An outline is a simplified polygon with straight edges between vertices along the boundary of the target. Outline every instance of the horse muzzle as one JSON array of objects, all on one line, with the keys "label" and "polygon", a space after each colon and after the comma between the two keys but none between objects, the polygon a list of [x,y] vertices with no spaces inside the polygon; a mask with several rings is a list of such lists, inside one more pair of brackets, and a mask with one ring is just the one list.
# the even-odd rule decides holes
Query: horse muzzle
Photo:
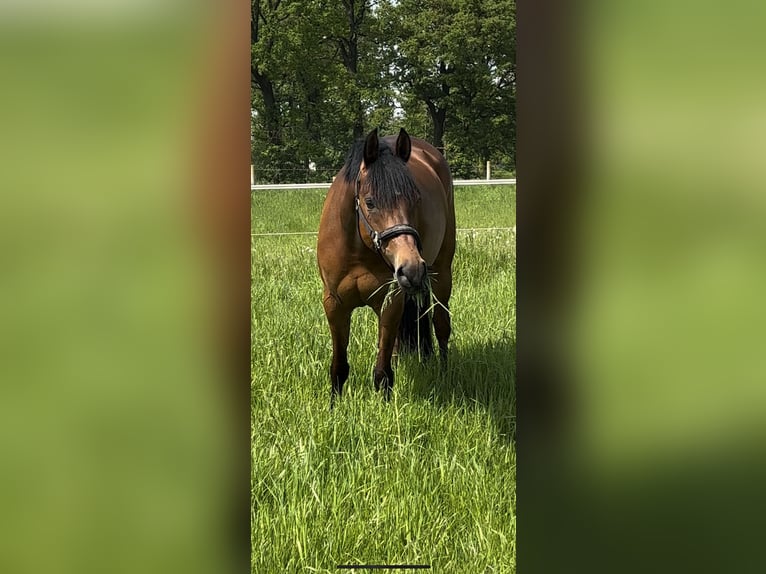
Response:
[{"label": "horse muzzle", "polygon": [[408,261],[396,267],[394,272],[394,276],[402,290],[406,293],[411,294],[422,290],[424,285],[427,274],[427,267],[424,261],[421,259],[417,261]]}]

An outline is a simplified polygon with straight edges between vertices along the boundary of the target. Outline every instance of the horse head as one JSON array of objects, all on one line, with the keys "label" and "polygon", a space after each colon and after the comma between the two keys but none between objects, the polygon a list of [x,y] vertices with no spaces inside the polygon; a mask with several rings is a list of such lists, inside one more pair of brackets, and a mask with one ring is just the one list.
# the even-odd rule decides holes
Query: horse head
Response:
[{"label": "horse head", "polygon": [[393,151],[388,145],[380,143],[376,128],[366,138],[363,153],[363,157],[356,180],[355,203],[359,221],[359,229],[363,242],[379,254],[392,271],[394,278],[405,293],[412,294],[423,290],[427,282],[427,266],[421,254],[422,248],[420,237],[417,230],[419,215],[420,194],[407,166],[411,151],[411,140],[406,131],[401,128]]}]

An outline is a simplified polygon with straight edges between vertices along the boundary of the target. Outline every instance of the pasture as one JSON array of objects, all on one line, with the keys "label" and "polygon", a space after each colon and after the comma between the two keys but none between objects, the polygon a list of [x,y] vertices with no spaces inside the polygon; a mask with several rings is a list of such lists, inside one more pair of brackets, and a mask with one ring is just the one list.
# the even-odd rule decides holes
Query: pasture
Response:
[{"label": "pasture", "polygon": [[339,564],[430,564],[433,572],[515,572],[515,329],[515,235],[511,230],[459,231],[466,228],[514,227],[516,186],[455,187],[458,234],[451,305],[453,330],[449,366],[443,372],[436,359],[421,365],[415,357],[402,357],[394,367],[397,376],[389,405],[373,389],[371,374],[376,350],[377,319],[370,308],[358,309],[353,316],[349,349],[350,375],[334,411],[329,412],[331,341],[321,302],[322,288],[316,264],[316,236],[312,234],[266,236],[262,233],[316,231],[325,190],[257,191],[251,194],[252,238],[252,349],[251,353],[252,461],[252,572],[336,572]]}]

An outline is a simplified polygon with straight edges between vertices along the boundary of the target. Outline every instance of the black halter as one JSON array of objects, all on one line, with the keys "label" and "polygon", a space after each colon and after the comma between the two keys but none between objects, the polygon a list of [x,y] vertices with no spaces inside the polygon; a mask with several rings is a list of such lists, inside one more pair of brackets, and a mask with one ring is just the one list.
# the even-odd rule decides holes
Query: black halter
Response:
[{"label": "black halter", "polygon": [[374,230],[368,221],[360,207],[359,197],[361,174],[361,170],[356,178],[355,199],[355,208],[357,216],[357,229],[359,229],[358,223],[360,218],[366,228],[371,240],[375,252],[379,254],[386,264],[391,267],[387,260],[383,257],[382,248],[383,243],[395,237],[402,235],[409,235],[413,236],[419,252],[422,252],[422,244],[418,233],[416,229],[406,224],[398,224],[388,228],[379,233]]}]

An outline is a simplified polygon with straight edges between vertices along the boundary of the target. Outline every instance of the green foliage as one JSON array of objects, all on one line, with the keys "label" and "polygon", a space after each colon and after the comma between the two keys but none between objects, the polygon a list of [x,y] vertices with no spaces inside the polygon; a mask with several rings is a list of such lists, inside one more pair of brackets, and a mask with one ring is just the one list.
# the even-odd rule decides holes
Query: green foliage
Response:
[{"label": "green foliage", "polygon": [[446,154],[452,173],[454,179],[474,179],[482,177],[481,165],[475,158],[465,153],[462,148],[449,142],[446,148]]},{"label": "green foliage", "polygon": [[[388,134],[403,126],[412,134],[449,149],[461,174],[487,160],[515,162],[515,0],[378,0],[250,0],[253,12],[251,73],[253,118],[252,158],[259,182],[326,181],[339,167],[352,140],[375,126]],[[316,165],[317,171],[309,171],[309,163]]]}]

